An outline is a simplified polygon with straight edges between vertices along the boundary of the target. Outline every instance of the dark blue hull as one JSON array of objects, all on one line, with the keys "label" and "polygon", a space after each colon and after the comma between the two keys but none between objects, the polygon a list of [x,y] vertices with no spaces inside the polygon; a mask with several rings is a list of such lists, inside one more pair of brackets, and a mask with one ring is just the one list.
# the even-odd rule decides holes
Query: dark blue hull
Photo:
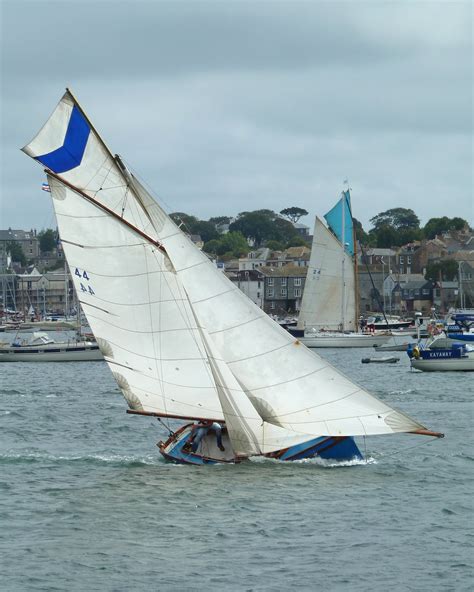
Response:
[{"label": "dark blue hull", "polygon": [[[185,425],[166,441],[158,444],[161,453],[167,461],[182,464],[202,465],[227,464],[234,464],[239,462],[243,459],[233,457],[230,452],[231,448],[228,438],[224,435],[223,440],[226,450],[223,454],[214,445],[214,439],[211,435],[205,446],[194,453],[188,449],[187,444],[190,432],[190,425]],[[342,461],[364,458],[352,437],[333,437],[321,436],[297,445],[265,455],[268,458],[272,458],[284,461],[294,461],[313,458]],[[207,453],[202,452],[204,447]]]}]

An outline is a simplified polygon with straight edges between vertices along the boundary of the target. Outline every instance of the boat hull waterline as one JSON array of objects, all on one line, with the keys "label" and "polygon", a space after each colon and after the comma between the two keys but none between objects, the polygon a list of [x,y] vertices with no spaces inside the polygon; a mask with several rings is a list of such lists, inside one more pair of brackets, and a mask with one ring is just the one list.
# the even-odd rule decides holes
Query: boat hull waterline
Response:
[{"label": "boat hull waterline", "polygon": [[[165,442],[160,441],[157,445],[164,458],[172,463],[197,465],[232,464],[242,462],[245,458],[234,457],[228,434],[224,428],[222,435],[222,442],[225,450],[221,451],[217,446],[215,434],[211,432],[203,438],[196,452],[189,451],[186,446],[192,431],[193,424],[186,424],[173,433]],[[319,457],[326,460],[346,461],[351,460],[359,460],[363,458],[353,438],[347,437],[332,437],[322,436],[294,446],[265,455],[265,457],[285,461],[294,461]]]},{"label": "boat hull waterline", "polygon": [[53,347],[27,347],[29,346],[0,348],[0,362],[59,362],[82,361],[99,361],[104,360],[103,356],[97,344],[89,345],[75,345],[61,346],[57,344]]},{"label": "boat hull waterline", "polygon": [[307,334],[305,337],[298,338],[307,348],[352,348],[356,347],[361,348],[368,348],[384,344],[390,339],[390,335],[347,334],[335,335],[329,334],[325,335],[317,334],[313,336]]}]

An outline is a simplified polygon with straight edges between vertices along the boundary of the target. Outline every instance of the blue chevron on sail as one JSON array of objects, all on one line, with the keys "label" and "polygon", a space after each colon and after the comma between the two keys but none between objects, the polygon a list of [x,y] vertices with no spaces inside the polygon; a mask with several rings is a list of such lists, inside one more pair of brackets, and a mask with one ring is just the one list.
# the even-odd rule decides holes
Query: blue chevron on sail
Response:
[{"label": "blue chevron on sail", "polygon": [[83,157],[90,132],[90,127],[85,118],[75,105],[72,110],[63,145],[59,148],[46,154],[36,156],[35,158],[49,169],[58,174],[72,169],[80,165]]}]

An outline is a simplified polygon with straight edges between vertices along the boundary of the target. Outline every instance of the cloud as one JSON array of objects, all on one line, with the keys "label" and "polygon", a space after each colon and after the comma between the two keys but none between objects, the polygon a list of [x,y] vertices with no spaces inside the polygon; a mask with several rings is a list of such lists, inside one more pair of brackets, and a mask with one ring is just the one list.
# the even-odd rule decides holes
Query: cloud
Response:
[{"label": "cloud", "polygon": [[275,2],[242,3],[236,2],[15,2],[3,3],[2,50],[2,122],[3,126],[2,225],[20,227],[40,226],[51,214],[44,194],[39,194],[42,171],[17,150],[35,134],[55,105],[66,85],[70,85],[111,149],[120,153],[169,205],[170,210],[188,211],[202,217],[265,207],[277,210],[294,204],[320,215],[330,208],[342,188],[342,180],[348,176],[354,193],[354,213],[366,226],[373,215],[391,207],[412,207],[425,223],[432,216],[455,215],[472,219],[472,36],[469,3]]}]

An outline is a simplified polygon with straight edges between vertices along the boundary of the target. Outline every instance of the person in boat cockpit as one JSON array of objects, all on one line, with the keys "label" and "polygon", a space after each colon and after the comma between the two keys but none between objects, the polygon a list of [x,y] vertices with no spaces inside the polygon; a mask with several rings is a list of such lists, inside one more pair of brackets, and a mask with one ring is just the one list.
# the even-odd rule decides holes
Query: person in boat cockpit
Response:
[{"label": "person in boat cockpit", "polygon": [[215,432],[218,448],[222,451],[226,451],[222,443],[222,426],[218,423],[211,420],[201,420],[198,424],[193,425],[191,434],[189,437],[185,447],[191,447],[191,452],[196,452],[202,440],[211,430]]}]

